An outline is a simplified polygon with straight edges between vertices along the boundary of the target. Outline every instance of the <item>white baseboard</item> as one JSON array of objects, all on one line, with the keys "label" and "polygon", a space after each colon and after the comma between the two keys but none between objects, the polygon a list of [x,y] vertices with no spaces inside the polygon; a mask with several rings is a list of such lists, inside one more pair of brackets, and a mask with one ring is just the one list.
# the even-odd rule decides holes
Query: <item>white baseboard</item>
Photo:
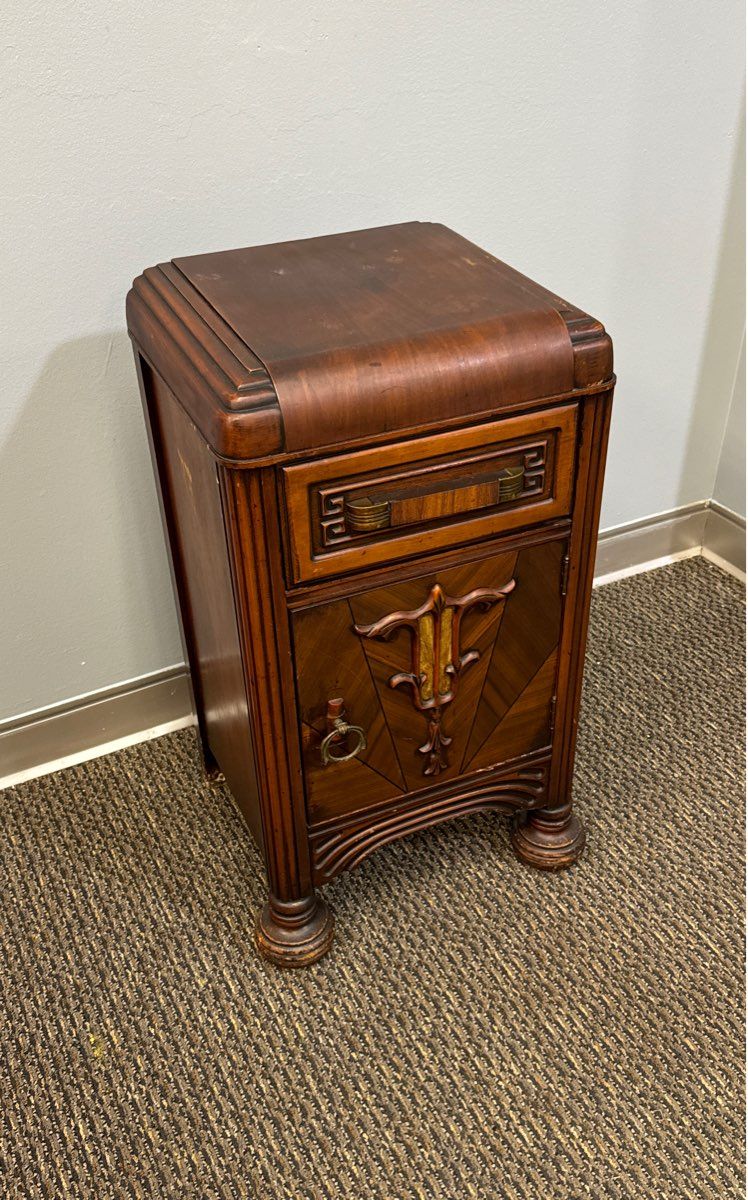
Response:
[{"label": "white baseboard", "polygon": [[153,674],[0,722],[0,789],[79,763],[194,723],[192,695],[188,672],[183,664]]},{"label": "white baseboard", "polygon": [[703,550],[704,556],[730,572],[745,579],[746,565],[746,519],[712,500],[707,511]]},{"label": "white baseboard", "polygon": [[691,551],[697,554],[703,545],[708,502],[703,501],[651,516],[647,518],[601,531],[598,540],[595,569],[596,580],[626,570],[665,559]]},{"label": "white baseboard", "polygon": [[639,574],[651,571],[669,565],[674,562],[704,555],[704,548],[694,547],[648,560],[621,567],[602,575],[595,575],[592,588],[597,589],[608,584]]},{"label": "white baseboard", "polygon": [[697,555],[702,555],[736,577],[745,580],[746,560],[745,546],[746,534],[746,519],[712,500],[707,500],[691,504],[638,521],[601,531],[598,541],[595,569],[595,587],[629,575],[656,568],[670,562]]},{"label": "white baseboard", "polygon": [[[0,723],[0,789],[82,762],[195,723],[188,669],[181,665]],[[699,554],[745,581],[745,519],[712,501],[704,501],[600,532],[596,557],[595,586]]]}]

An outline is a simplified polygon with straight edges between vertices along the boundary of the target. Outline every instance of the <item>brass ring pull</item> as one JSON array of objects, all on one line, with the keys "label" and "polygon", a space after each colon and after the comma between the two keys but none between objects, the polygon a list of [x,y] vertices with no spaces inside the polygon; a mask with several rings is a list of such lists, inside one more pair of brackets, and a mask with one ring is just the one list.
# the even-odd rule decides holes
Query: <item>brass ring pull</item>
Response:
[{"label": "brass ring pull", "polygon": [[[320,750],[322,765],[326,766],[329,762],[344,762],[353,758],[366,748],[367,740],[363,728],[349,724],[339,717],[333,721],[333,728],[323,739],[320,745]],[[356,745],[350,752],[338,755],[332,753],[331,748],[341,737],[346,737],[350,734],[354,734],[356,738]]]}]

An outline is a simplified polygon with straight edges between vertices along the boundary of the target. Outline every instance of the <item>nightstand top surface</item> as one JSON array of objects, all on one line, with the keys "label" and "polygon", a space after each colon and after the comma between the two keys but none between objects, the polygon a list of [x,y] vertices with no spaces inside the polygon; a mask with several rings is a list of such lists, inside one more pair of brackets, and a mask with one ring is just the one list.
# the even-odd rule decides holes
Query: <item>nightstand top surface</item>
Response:
[{"label": "nightstand top surface", "polygon": [[202,325],[249,370],[249,377],[221,401],[231,414],[248,413],[264,381],[266,395],[275,396],[282,427],[281,452],[313,449],[472,418],[485,419],[504,408],[564,394],[610,376],[612,363],[605,353],[594,382],[575,372],[575,340],[608,340],[600,324],[444,226],[413,222],[353,232],[179,258],[159,268],[201,319],[191,336],[200,343]]},{"label": "nightstand top surface", "polygon": [[440,330],[456,330],[504,317],[554,312],[542,290],[444,226],[414,222],[366,230],[174,259],[177,268],[247,344],[262,358],[273,362],[334,354],[337,350],[418,339]]}]

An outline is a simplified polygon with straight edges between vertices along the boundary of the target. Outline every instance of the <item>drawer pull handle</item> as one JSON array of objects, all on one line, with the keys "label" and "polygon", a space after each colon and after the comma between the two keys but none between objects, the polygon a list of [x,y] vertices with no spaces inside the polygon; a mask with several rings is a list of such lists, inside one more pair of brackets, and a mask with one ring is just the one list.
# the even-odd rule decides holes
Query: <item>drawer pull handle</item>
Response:
[{"label": "drawer pull handle", "polygon": [[390,523],[390,502],[386,500],[373,500],[366,496],[358,496],[345,501],[345,511],[346,521],[350,529],[356,532],[368,532],[388,527]]},{"label": "drawer pull handle", "polygon": [[405,497],[373,499],[369,496],[356,496],[345,500],[345,519],[348,530],[353,533],[369,533],[395,525],[407,524],[415,521],[466,512],[491,504],[504,504],[522,495],[525,483],[525,465],[503,467],[491,480],[484,479],[474,484],[467,484],[430,493]]},{"label": "drawer pull handle", "polygon": [[515,498],[523,492],[525,469],[523,465],[504,468],[498,473],[499,493],[499,502],[501,503]]},{"label": "drawer pull handle", "polygon": [[[320,745],[321,760],[324,767],[331,762],[345,762],[355,757],[367,747],[367,740],[363,728],[348,724],[343,718],[339,717],[333,721],[333,728],[323,739]],[[345,754],[336,754],[332,752],[332,747],[340,742],[341,738],[346,738],[350,735],[354,735],[356,740],[354,748]]]}]

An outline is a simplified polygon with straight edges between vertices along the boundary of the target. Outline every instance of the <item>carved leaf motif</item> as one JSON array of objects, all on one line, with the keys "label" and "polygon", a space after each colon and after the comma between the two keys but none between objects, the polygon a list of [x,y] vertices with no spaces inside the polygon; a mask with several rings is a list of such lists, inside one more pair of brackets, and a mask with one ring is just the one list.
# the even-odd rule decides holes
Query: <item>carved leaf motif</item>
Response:
[{"label": "carved leaf motif", "polygon": [[411,689],[414,707],[428,716],[427,741],[418,749],[426,758],[423,773],[428,776],[437,775],[449,765],[444,752],[453,740],[444,734],[441,724],[443,712],[454,699],[460,674],[480,658],[477,650],[460,651],[460,623],[465,613],[476,606],[486,609],[505,600],[515,587],[517,581],[513,579],[499,588],[479,588],[461,597],[448,596],[438,582],[432,587],[424,604],[415,610],[394,612],[369,625],[355,625],[355,632],[363,638],[387,640],[400,628],[406,628],[410,634],[411,644],[412,670],[393,674],[387,682],[391,688],[405,687]]}]

